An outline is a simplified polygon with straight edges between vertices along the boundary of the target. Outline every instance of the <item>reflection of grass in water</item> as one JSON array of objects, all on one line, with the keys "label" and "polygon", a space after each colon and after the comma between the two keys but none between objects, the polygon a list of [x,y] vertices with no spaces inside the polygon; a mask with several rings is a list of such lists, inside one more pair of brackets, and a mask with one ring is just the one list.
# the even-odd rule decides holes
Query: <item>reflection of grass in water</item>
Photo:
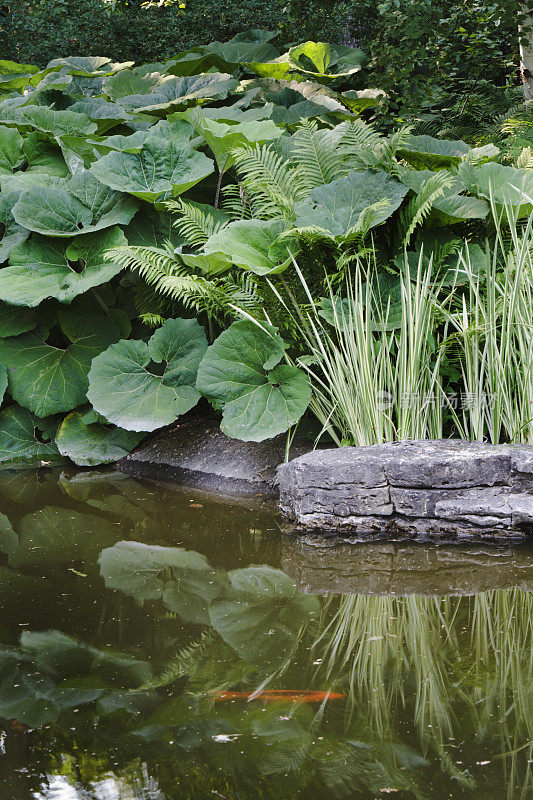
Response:
[{"label": "reflection of grass in water", "polygon": [[[520,797],[530,796],[533,785],[533,776],[527,760],[533,757],[533,595],[518,589],[487,592],[469,598],[391,597],[345,596],[327,601],[322,622],[324,627],[314,644],[314,653],[322,657],[322,669],[329,684],[347,685],[353,713],[369,715],[368,723],[385,739],[393,736],[394,722],[399,712],[413,702],[412,712],[419,740],[425,752],[433,751],[440,757],[443,769],[466,786],[472,786],[472,779],[456,766],[448,751],[449,739],[455,736],[459,741],[469,737],[476,748],[494,741],[493,751],[500,751],[509,788],[509,797],[515,797],[512,786],[523,785]],[[410,700],[409,687],[414,690],[414,701]]]}]

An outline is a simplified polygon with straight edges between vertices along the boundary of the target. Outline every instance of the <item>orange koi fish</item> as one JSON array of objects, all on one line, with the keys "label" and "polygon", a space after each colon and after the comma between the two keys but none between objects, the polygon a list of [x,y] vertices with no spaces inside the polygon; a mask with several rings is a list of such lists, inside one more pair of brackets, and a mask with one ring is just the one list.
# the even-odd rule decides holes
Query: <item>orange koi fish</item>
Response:
[{"label": "orange koi fish", "polygon": [[283,702],[302,703],[307,703],[322,702],[325,700],[337,700],[345,698],[344,694],[321,690],[298,690],[278,689],[255,692],[241,691],[216,691],[211,694],[215,702],[239,700],[247,700],[245,701],[258,700],[268,703],[279,703]]}]

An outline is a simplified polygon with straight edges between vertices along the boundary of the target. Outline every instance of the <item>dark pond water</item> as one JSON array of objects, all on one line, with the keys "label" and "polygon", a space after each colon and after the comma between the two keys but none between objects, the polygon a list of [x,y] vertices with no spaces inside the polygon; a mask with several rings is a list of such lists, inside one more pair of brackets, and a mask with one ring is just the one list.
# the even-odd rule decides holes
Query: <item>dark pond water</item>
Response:
[{"label": "dark pond water", "polygon": [[291,798],[326,800],[393,797],[480,800],[533,797],[533,594],[533,555],[527,547],[505,550],[377,544],[331,546],[330,542],[301,543],[281,533],[276,515],[267,509],[250,510],[139,482],[115,473],[0,473],[0,719],[0,797],[4,800],[165,800]]}]

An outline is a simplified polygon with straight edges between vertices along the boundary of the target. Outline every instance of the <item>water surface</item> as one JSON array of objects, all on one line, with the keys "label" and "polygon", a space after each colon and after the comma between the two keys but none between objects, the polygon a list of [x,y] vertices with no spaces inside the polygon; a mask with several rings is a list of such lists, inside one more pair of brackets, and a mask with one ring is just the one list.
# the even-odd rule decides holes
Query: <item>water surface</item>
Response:
[{"label": "water surface", "polygon": [[136,481],[115,472],[0,472],[0,731],[0,784],[2,800],[243,800],[263,798],[328,800],[383,797],[482,800],[532,797],[533,728],[532,555],[527,547],[498,550],[360,544],[331,548],[329,543],[301,543],[282,534],[274,510],[211,502],[202,496]]}]

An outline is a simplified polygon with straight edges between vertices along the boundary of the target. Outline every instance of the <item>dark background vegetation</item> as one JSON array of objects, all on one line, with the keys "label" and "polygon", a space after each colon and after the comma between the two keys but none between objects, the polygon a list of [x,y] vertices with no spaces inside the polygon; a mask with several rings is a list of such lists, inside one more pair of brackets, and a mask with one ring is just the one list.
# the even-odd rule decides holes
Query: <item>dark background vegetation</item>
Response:
[{"label": "dark background vegetation", "polygon": [[161,7],[142,7],[138,0],[117,0],[114,6],[101,0],[14,0],[0,4],[0,47],[3,58],[43,66],[53,58],[69,55],[107,55],[118,61],[131,60],[146,62],[167,58],[194,45],[215,40],[225,40],[248,28],[277,30],[279,47],[309,39],[359,46],[369,55],[368,82],[391,93],[391,110],[400,114],[433,99],[441,92],[458,95],[488,85],[502,88],[518,81],[517,4],[504,0],[489,2],[478,0],[328,0],[190,0],[180,9],[180,0]]}]

